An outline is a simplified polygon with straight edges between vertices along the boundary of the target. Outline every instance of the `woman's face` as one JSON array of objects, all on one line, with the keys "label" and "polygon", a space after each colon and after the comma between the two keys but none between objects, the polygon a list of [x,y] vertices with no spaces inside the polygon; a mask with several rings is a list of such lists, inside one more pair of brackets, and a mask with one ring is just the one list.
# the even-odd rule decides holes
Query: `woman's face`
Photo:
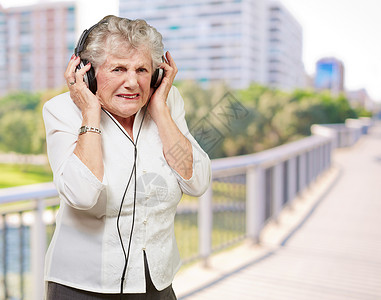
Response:
[{"label": "woman's face", "polygon": [[150,85],[152,73],[152,58],[149,50],[142,46],[136,49],[130,46],[123,44],[111,54],[107,55],[106,61],[98,68],[96,76],[97,84],[97,95],[103,107],[116,117],[123,118],[127,118],[134,115],[146,104],[150,94]]}]

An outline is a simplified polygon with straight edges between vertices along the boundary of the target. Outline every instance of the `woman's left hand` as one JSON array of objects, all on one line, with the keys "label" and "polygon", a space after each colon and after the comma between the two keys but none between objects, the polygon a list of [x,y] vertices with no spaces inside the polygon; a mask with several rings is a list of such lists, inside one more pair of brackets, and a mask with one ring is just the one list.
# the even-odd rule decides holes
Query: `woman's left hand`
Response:
[{"label": "woman's left hand", "polygon": [[155,91],[152,87],[151,90],[152,94],[148,108],[149,111],[154,121],[168,109],[166,103],[167,98],[178,70],[176,65],[172,57],[168,51],[167,51],[164,58],[164,62],[159,65],[159,69],[160,68],[164,70],[164,76],[160,84]]},{"label": "woman's left hand", "polygon": [[[153,120],[156,123],[161,141],[163,145],[163,153],[168,165],[176,171],[179,175],[185,179],[190,179],[193,173],[193,149],[191,144],[189,141],[178,128],[172,117],[166,102],[168,95],[178,70],[176,65],[171,55],[167,51],[164,63],[160,64],[160,68],[164,69],[164,77],[160,85],[154,92],[148,105],[148,109]],[[173,153],[179,149],[181,149],[181,157],[179,158]]]}]

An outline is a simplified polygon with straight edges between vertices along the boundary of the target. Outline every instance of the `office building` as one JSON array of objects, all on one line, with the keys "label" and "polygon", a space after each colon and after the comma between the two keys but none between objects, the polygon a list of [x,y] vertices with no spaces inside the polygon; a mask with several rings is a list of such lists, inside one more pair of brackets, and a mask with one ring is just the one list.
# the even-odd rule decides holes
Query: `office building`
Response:
[{"label": "office building", "polygon": [[362,89],[346,91],[346,97],[348,98],[350,105],[354,108],[362,108],[369,111],[374,111],[376,107],[375,103],[371,98],[368,93],[366,89],[362,88]]},{"label": "office building", "polygon": [[225,0],[221,1],[209,0],[166,0],[141,1],[135,0],[120,0],[120,15],[129,18],[141,18],[146,20],[155,27],[163,34],[165,47],[172,52],[180,71],[177,79],[189,79],[204,83],[223,81],[235,88],[244,88],[253,82],[288,90],[296,88],[306,87],[306,75],[302,61],[302,29],[300,25],[284,6],[278,2],[263,0]]},{"label": "office building", "polygon": [[317,90],[330,90],[334,94],[338,94],[344,90],[344,67],[343,63],[339,60],[333,57],[326,57],[328,58],[323,58],[319,60],[316,64],[316,71],[315,76],[314,85]]},{"label": "office building", "polygon": [[287,9],[278,1],[271,1],[268,8],[269,12],[268,17],[268,41],[267,76],[266,82],[269,86],[285,90],[292,90],[296,88],[302,88],[306,86],[307,82],[307,77],[302,60],[302,27]]},{"label": "office building", "polygon": [[266,83],[266,45],[267,9],[266,0],[149,0],[119,0],[120,16],[132,19],[139,18],[144,19],[163,34],[165,49],[171,51],[179,69],[177,80],[195,80],[201,83],[206,84],[223,81],[236,88],[244,88],[253,82]]},{"label": "office building", "polygon": [[70,2],[52,2],[42,1],[34,5],[4,9],[0,8],[0,42],[5,46],[0,48],[0,95],[13,90],[24,90],[35,91],[65,86],[63,74],[80,33],[91,26],[105,14],[113,13],[117,14],[115,1],[119,1],[119,15],[131,19],[142,18],[162,32],[165,49],[171,52],[179,69],[176,80],[194,80],[206,86],[216,82],[225,82],[233,88],[246,88],[253,82],[283,89],[292,89],[296,87],[304,87],[306,77],[302,61],[302,28],[289,12],[278,2],[264,0],[114,0],[109,3],[110,8],[99,9],[100,5],[95,3],[97,9],[92,14],[88,8],[88,0],[74,0]]},{"label": "office building", "polygon": [[73,52],[75,41],[75,6],[74,2],[43,2],[34,5],[28,6],[13,7],[5,9],[0,7],[0,42],[2,45],[0,52],[0,80],[1,94],[17,90],[36,91],[60,87],[65,85],[63,74],[66,69],[68,61]]}]

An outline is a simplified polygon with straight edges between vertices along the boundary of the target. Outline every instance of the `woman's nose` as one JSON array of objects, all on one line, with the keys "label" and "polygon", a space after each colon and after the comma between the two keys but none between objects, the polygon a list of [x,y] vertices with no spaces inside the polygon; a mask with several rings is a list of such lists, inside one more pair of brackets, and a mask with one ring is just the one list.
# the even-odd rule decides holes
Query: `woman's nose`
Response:
[{"label": "woman's nose", "polygon": [[137,87],[138,83],[137,78],[137,74],[134,72],[126,72],[124,83],[124,87],[127,89],[132,89],[136,87]]}]

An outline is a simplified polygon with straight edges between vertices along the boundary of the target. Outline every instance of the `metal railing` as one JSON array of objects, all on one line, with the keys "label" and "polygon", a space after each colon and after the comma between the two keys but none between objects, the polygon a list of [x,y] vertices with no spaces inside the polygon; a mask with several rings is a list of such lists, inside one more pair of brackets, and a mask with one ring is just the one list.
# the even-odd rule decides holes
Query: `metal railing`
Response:
[{"label": "metal railing", "polygon": [[1,234],[0,245],[1,260],[0,261],[0,268],[2,272],[0,284],[0,299],[8,300],[13,299],[43,299],[43,272],[44,258],[47,244],[50,239],[52,230],[48,236],[49,228],[54,227],[55,217],[54,208],[58,207],[57,191],[52,183],[41,184],[5,189],[0,189],[0,214],[1,218],[0,229]]},{"label": "metal railing", "polygon": [[[183,261],[188,262],[198,259],[203,259],[206,266],[212,253],[246,238],[257,243],[261,231],[268,221],[276,218],[284,207],[288,205],[321,174],[331,166],[331,157],[333,148],[352,145],[371,124],[356,126],[352,122],[351,126],[325,125],[314,126],[313,132],[318,133],[304,139],[255,154],[212,160],[212,183],[206,193],[199,198],[195,198],[184,196],[178,207],[175,223],[176,234]],[[5,189],[0,189],[0,300],[20,299],[31,300],[43,300],[43,268],[45,252],[54,230],[56,213],[59,203],[56,190],[52,183]]]},{"label": "metal railing", "polygon": [[354,145],[358,140],[362,134],[367,134],[368,128],[372,126],[373,122],[373,119],[363,117],[358,119],[347,119],[345,124],[326,124],[314,125],[311,127],[311,131],[313,134],[320,135],[328,137],[333,138],[333,147],[336,148],[348,147]]}]

